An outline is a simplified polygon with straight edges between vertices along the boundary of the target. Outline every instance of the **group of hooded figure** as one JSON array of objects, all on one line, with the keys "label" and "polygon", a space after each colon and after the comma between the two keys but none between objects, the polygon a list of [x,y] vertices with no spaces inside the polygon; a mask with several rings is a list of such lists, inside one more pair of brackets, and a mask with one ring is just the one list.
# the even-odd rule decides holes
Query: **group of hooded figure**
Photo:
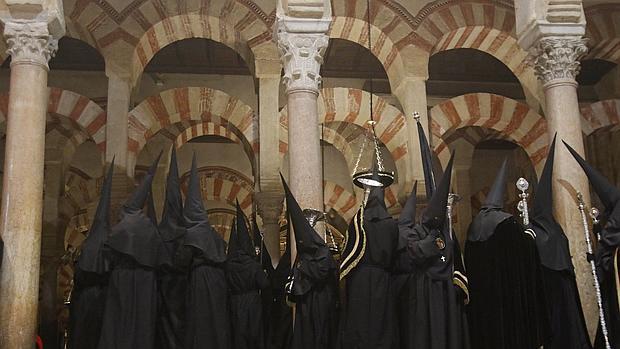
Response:
[{"label": "group of hooded figure", "polygon": [[[176,156],[172,154],[162,221],[157,225],[150,189],[157,161],[123,207],[119,222],[110,228],[108,221],[112,169],[106,177],[93,223],[76,264],[71,312],[69,347],[109,349],[150,348],[405,349],[467,349],[592,348],[584,321],[568,240],[552,214],[552,178],[555,138],[538,184],[528,226],[503,209],[507,164],[505,160],[481,209],[469,227],[463,255],[447,213],[454,152],[440,179],[435,182],[429,145],[418,122],[427,205],[417,218],[417,182],[396,220],[387,211],[382,187],[366,188],[363,203],[350,223],[338,263],[324,237],[317,232],[282,178],[286,201],[287,241],[284,254],[275,268],[266,249],[262,246],[255,218],[253,244],[246,219],[239,205],[228,245],[209,223],[203,202],[194,158],[184,206],[181,199]],[[619,284],[620,192],[569,147],[606,207],[606,223],[599,228],[600,240],[595,258],[599,271],[608,331],[612,345],[620,346]],[[605,348],[600,329],[593,347]],[[296,253],[292,255],[290,237],[294,236]]]}]

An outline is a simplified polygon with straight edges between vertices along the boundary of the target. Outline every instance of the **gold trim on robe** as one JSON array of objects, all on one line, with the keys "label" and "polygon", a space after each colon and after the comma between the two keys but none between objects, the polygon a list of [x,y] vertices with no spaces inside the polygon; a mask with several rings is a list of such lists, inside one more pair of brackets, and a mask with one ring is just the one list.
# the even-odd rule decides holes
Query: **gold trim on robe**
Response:
[{"label": "gold trim on robe", "polygon": [[[364,255],[366,248],[366,233],[364,227],[364,207],[356,213],[353,219],[354,232],[354,236],[351,236],[352,231],[348,228],[345,243],[345,248],[342,255],[343,261],[340,266],[340,280],[344,279],[348,274],[351,271],[356,267]],[[353,244],[349,250],[350,243]]]}]

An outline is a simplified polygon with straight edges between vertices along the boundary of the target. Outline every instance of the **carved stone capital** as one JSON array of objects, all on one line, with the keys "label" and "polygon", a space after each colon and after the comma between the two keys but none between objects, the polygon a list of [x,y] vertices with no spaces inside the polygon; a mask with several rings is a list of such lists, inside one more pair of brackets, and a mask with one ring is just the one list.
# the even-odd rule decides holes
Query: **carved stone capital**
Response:
[{"label": "carved stone capital", "polygon": [[259,192],[255,194],[255,198],[257,202],[257,209],[258,213],[262,218],[264,223],[268,223],[274,224],[278,223],[280,217],[282,212],[283,206],[284,196],[282,193],[274,192]]},{"label": "carved stone capital", "polygon": [[288,93],[298,90],[304,90],[318,93],[321,83],[320,68],[323,61],[323,56],[327,47],[329,42],[329,38],[326,34],[321,32],[315,33],[302,32],[304,33],[289,32],[285,30],[284,26],[279,24],[277,34],[277,42],[284,71],[283,82],[286,86]]},{"label": "carved stone capital", "polygon": [[33,20],[12,20],[5,23],[4,34],[8,47],[7,52],[11,57],[11,65],[22,64],[33,64],[42,66],[49,70],[48,64],[49,60],[54,56],[58,48],[58,40],[52,36],[49,32],[47,23]]},{"label": "carved stone capital", "polygon": [[587,52],[586,39],[580,38],[543,38],[532,48],[532,62],[537,76],[545,85],[553,82],[557,80],[574,80],[579,73],[580,69],[580,60]]}]

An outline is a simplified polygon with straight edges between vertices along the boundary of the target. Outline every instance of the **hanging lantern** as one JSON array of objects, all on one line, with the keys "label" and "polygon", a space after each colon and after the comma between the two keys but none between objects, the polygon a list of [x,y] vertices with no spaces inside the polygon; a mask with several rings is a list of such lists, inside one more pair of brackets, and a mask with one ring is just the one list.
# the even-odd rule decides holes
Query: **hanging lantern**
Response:
[{"label": "hanging lantern", "polygon": [[[363,189],[367,189],[375,187],[389,187],[394,181],[394,173],[385,169],[383,159],[374,129],[375,121],[371,120],[367,123],[366,131],[364,133],[362,142],[359,153],[356,160],[352,175],[354,184]],[[367,154],[365,151],[368,146],[370,154]],[[363,164],[365,161],[366,165]]]}]

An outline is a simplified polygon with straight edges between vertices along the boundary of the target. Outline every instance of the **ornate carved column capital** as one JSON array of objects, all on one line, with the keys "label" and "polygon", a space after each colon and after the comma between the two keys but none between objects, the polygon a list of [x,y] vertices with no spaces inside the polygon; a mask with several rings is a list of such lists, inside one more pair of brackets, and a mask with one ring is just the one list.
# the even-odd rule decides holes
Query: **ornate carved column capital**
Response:
[{"label": "ornate carved column capital", "polygon": [[255,194],[255,198],[257,202],[257,210],[264,222],[273,224],[277,223],[279,219],[282,212],[283,207],[284,195],[278,192],[259,192]]},{"label": "ornate carved column capital", "polygon": [[582,38],[543,38],[538,41],[532,50],[533,57],[532,61],[537,77],[546,85],[558,80],[572,80],[574,81],[580,70],[580,60],[587,52],[586,39]]},{"label": "ornate carved column capital", "polygon": [[287,93],[299,90],[311,91],[318,94],[321,82],[320,69],[322,63],[324,54],[329,42],[329,37],[323,32],[310,33],[306,32],[288,32],[281,23],[278,23],[277,38],[277,43],[281,59],[284,69],[283,81],[286,85]]},{"label": "ornate carved column capital", "polygon": [[4,34],[8,47],[7,52],[11,57],[11,66],[19,64],[33,64],[42,66],[49,70],[48,64],[49,60],[54,56],[58,48],[58,40],[49,33],[48,24],[44,22],[29,20],[11,20],[5,23]]}]

